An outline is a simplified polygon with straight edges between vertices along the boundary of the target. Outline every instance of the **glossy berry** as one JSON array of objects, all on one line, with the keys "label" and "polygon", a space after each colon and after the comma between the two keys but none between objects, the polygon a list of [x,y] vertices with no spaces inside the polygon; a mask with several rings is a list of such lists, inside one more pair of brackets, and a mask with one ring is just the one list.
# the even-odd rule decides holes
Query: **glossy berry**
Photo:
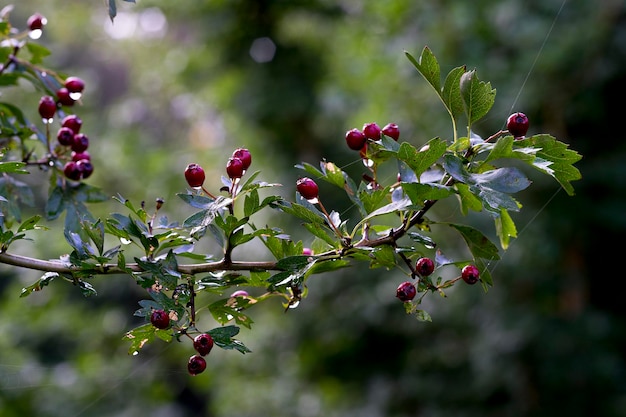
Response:
[{"label": "glossy berry", "polygon": [[70,93],[82,93],[85,87],[85,83],[84,82],[81,78],[73,76],[69,76],[65,81],[64,85]]},{"label": "glossy berry", "polygon": [[366,138],[374,140],[380,140],[381,134],[381,128],[375,123],[365,123],[362,131]]},{"label": "glossy berry", "polygon": [[245,169],[244,168],[244,164],[241,159],[235,157],[231,157],[227,162],[226,169],[227,174],[230,179],[237,179],[242,177],[244,173]]},{"label": "glossy berry", "polygon": [[75,101],[70,95],[70,93],[68,89],[64,87],[63,87],[58,90],[57,91],[57,99],[59,103],[65,106],[73,106],[75,102]]},{"label": "glossy berry", "polygon": [[474,265],[469,264],[464,267],[463,268],[461,274],[462,279],[468,284],[472,285],[476,283],[479,279],[479,275],[480,275],[478,268]]},{"label": "glossy berry", "polygon": [[415,268],[419,275],[423,276],[424,277],[428,276],[432,274],[435,266],[433,260],[427,257],[422,257],[417,260]]},{"label": "glossy berry", "polygon": [[73,141],[71,145],[70,145],[72,150],[76,152],[82,152],[86,150],[88,148],[89,144],[89,139],[86,135],[82,133],[79,133],[74,135]]},{"label": "glossy berry", "polygon": [[92,175],[94,169],[92,164],[90,160],[88,159],[82,159],[78,161],[77,160],[76,164],[79,171],[81,175],[81,179],[85,179]]},{"label": "glossy berry", "polygon": [[413,300],[417,293],[416,287],[411,282],[407,281],[400,284],[397,288],[396,292],[396,296],[399,300],[403,302],[407,302]]},{"label": "glossy berry", "polygon": [[35,13],[29,17],[27,21],[27,25],[30,31],[39,30],[41,30],[47,23],[47,19],[42,15],[38,13]]},{"label": "glossy berry", "polygon": [[159,329],[165,329],[169,327],[170,323],[170,319],[169,314],[165,311],[161,309],[154,309],[151,314],[150,321],[153,326]]},{"label": "glossy berry", "polygon": [[53,118],[57,110],[57,106],[55,100],[50,96],[44,96],[40,99],[38,109],[40,116],[44,119],[48,120]]},{"label": "glossy berry", "polygon": [[232,156],[233,158],[237,158],[241,160],[243,167],[244,171],[248,169],[250,167],[252,160],[251,154],[248,149],[244,148],[238,148],[233,152]]},{"label": "glossy berry", "polygon": [[197,375],[203,372],[206,368],[206,360],[202,356],[198,355],[194,355],[189,358],[187,367],[189,374],[193,376]]},{"label": "glossy berry", "polygon": [[202,356],[208,355],[213,347],[214,343],[213,339],[211,335],[207,333],[203,333],[196,336],[193,341],[193,345],[195,350]]},{"label": "glossy berry", "polygon": [[82,152],[72,152],[71,155],[72,160],[77,162],[81,160],[89,160],[90,162],[91,158],[90,155],[88,151],[84,151]]},{"label": "glossy berry", "polygon": [[73,130],[75,134],[80,132],[80,130],[82,126],[82,119],[76,115],[74,114],[73,114],[65,116],[62,120],[61,125],[63,127],[67,127]]},{"label": "glossy berry", "polygon": [[71,128],[67,127],[62,127],[58,130],[57,135],[57,140],[61,145],[66,146],[71,146],[73,142],[75,133]]},{"label": "glossy berry", "polygon": [[349,148],[353,150],[361,150],[365,144],[367,140],[365,134],[361,131],[355,128],[354,128],[346,132],[345,137],[346,142]]},{"label": "glossy berry", "polygon": [[390,123],[383,127],[382,132],[385,135],[392,138],[396,141],[398,141],[400,134],[399,128],[397,124],[393,123]]},{"label": "glossy berry", "polygon": [[81,175],[82,175],[81,171],[76,161],[68,161],[64,166],[63,172],[64,172],[65,177],[66,177],[71,180],[78,181],[81,179]]},{"label": "glossy berry", "polygon": [[196,188],[202,186],[205,180],[205,173],[202,167],[195,163],[191,163],[185,168],[184,175],[190,187]]},{"label": "glossy berry", "polygon": [[529,120],[525,113],[517,112],[510,115],[507,120],[507,128],[510,133],[516,138],[523,137],[527,133],[529,126]]},{"label": "glossy berry", "polygon": [[297,180],[296,185],[297,190],[305,200],[310,200],[314,199],[318,197],[319,193],[318,185],[311,179],[307,177],[304,177]]},{"label": "glossy berry", "polygon": [[303,249],[303,255],[308,256],[313,255],[313,250],[310,248],[306,247],[304,248]]}]

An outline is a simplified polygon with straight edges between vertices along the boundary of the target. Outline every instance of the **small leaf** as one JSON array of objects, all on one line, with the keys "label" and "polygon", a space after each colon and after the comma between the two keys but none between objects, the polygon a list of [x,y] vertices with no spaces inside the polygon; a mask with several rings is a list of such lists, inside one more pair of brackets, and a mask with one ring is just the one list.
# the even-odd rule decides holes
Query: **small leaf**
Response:
[{"label": "small leaf", "polygon": [[398,159],[405,163],[408,167],[412,169],[416,176],[418,178],[436,162],[445,152],[447,147],[446,143],[439,138],[434,138],[427,143],[428,146],[426,150],[420,151],[407,142],[403,142],[401,145],[397,155]]},{"label": "small leaf", "polygon": [[491,84],[483,82],[479,80],[475,70],[464,73],[461,77],[460,82],[460,89],[465,105],[465,111],[468,121],[470,127],[475,122],[479,120],[486,115],[493,105],[495,101],[496,90],[491,88]]},{"label": "small leaf", "polygon": [[481,258],[491,260],[498,260],[500,259],[497,247],[481,232],[478,230],[469,226],[458,224],[454,224],[450,223],[449,226],[459,231],[466,242],[470,251],[474,258]]}]

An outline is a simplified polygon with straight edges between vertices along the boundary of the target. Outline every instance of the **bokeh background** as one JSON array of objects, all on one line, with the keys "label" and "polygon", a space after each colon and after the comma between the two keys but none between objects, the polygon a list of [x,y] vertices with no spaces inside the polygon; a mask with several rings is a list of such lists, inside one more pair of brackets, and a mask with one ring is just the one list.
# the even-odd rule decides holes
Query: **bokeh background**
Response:
[{"label": "bokeh background", "polygon": [[[142,0],[136,4],[120,3],[114,24],[109,20],[105,3],[70,0],[16,0],[11,22],[22,29],[29,15],[39,11],[49,19],[41,42],[52,51],[45,64],[87,82],[83,104],[76,109],[88,133],[95,171],[89,182],[112,196],[118,193],[136,202],[165,198],[164,214],[179,222],[189,214],[175,195],[186,187],[182,173],[187,163],[198,162],[207,169],[208,187],[217,189],[228,155],[240,145],[253,152],[253,167],[265,180],[285,184],[280,192],[290,197],[299,171],[293,165],[327,158],[357,176],[363,171],[357,156],[344,145],[344,132],[370,121],[399,124],[402,139],[417,144],[452,134],[444,109],[403,54],[405,50],[417,56],[427,44],[441,62],[443,72],[464,64],[497,89],[496,106],[475,130],[485,137],[501,128],[511,111],[524,111],[531,119],[530,133],[550,133],[585,156],[577,165],[584,179],[573,183],[577,195],[569,198],[554,181],[528,173],[535,182],[519,199],[524,206],[514,217],[520,236],[492,267],[495,285],[486,295],[478,286],[453,288],[446,299],[428,297],[424,305],[434,320],[424,324],[407,315],[394,297],[394,289],[405,277],[395,271],[369,270],[365,264],[310,280],[308,299],[286,314],[279,302],[267,303],[250,312],[256,324],[238,336],[254,353],[213,350],[205,374],[191,378],[185,370],[186,358],[193,353],[188,343],[155,343],[134,357],[121,336],[139,322],[132,316],[144,294],[126,277],[109,276],[93,279],[99,296],[86,299],[71,285],[59,282],[27,298],[19,298],[21,288],[39,278],[39,273],[0,266],[0,416],[17,416],[218,416],[358,416],[362,417],[455,416],[626,416],[626,322],[624,318],[623,236],[626,229],[626,150],[623,135],[626,76],[626,12],[622,0],[474,0],[417,1],[413,0],[184,1]],[[53,259],[68,250],[57,223],[50,232],[15,247],[20,253]],[[1,99],[18,101],[36,117],[37,91],[6,91]],[[320,183],[326,206],[344,213],[351,211],[347,199]],[[479,215],[464,220],[490,234],[494,226]],[[444,205],[432,215],[456,220],[458,208]],[[298,232],[298,224],[269,214],[267,221]],[[112,201],[93,208],[103,216],[122,209]],[[253,248],[241,257],[259,255]],[[43,205],[46,189],[36,198]],[[30,177],[35,186],[42,177]]]}]

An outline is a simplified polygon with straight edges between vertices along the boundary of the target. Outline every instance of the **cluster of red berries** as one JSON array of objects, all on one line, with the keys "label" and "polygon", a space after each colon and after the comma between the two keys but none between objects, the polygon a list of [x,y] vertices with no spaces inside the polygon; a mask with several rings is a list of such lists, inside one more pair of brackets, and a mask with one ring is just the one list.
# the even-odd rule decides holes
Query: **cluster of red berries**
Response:
[{"label": "cluster of red berries", "polygon": [[399,140],[400,132],[397,124],[393,123],[389,123],[381,129],[377,123],[373,122],[369,123],[365,123],[361,130],[354,128],[347,131],[345,135],[346,143],[350,149],[360,151],[363,155],[366,149],[367,139],[377,141],[381,139],[381,135],[385,135],[397,141]]},{"label": "cluster of red berries", "polygon": [[[408,302],[414,299],[417,294],[417,290],[414,284],[409,281],[405,281],[398,286],[396,290],[396,297],[403,302]],[[430,275],[434,272],[435,266],[433,260],[427,257],[421,257],[416,261],[415,268],[415,273],[422,277],[426,277]],[[474,264],[469,264],[461,269],[461,278],[468,284],[472,285],[478,282],[480,275],[478,268]]]},{"label": "cluster of red berries", "polygon": [[[250,166],[252,161],[252,156],[248,149],[244,148],[237,148],[228,160],[226,166],[226,173],[231,180],[239,180]],[[198,163],[189,163],[184,172],[185,178],[190,187],[195,188],[200,188],[204,183],[206,177],[204,169]]]},{"label": "cluster of red berries", "polygon": [[[205,371],[207,365],[204,357],[210,353],[214,345],[213,337],[208,333],[200,333],[193,338],[193,347],[197,353],[190,357],[187,364],[187,368],[190,375],[195,376]],[[158,329],[168,329],[171,325],[171,320],[167,311],[160,309],[154,309],[151,314],[150,321],[153,326]]]}]

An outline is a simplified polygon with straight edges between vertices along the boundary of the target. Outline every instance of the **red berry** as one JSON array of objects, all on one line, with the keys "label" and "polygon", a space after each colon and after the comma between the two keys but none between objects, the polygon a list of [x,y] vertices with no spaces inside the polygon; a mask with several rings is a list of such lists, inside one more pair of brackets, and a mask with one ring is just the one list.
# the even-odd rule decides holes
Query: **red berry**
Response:
[{"label": "red berry", "polygon": [[213,339],[211,335],[207,333],[203,333],[196,336],[193,341],[193,345],[195,350],[202,356],[208,355],[213,347],[214,343]]},{"label": "red berry", "polygon": [[82,159],[77,162],[76,163],[77,167],[81,174],[81,177],[84,179],[88,178],[93,172],[93,166],[90,160],[88,159]]},{"label": "red berry", "polygon": [[73,142],[75,133],[71,128],[67,127],[62,127],[58,130],[57,135],[57,139],[59,143],[60,144],[64,146],[71,146]]},{"label": "red berry", "polygon": [[411,282],[407,281],[400,284],[397,288],[396,292],[396,296],[400,301],[405,302],[411,301],[416,296],[417,292],[416,287]]},{"label": "red berry", "polygon": [[435,265],[432,259],[426,257],[422,257],[417,260],[415,268],[419,275],[423,276],[424,277],[431,275],[433,273]]},{"label": "red berry", "polygon": [[196,188],[202,186],[205,180],[205,173],[202,167],[195,163],[191,163],[185,168],[184,175],[190,187]]},{"label": "red berry", "polygon": [[392,138],[396,141],[398,141],[400,133],[398,125],[394,123],[390,123],[383,127],[382,132],[385,135]]},{"label": "red berry", "polygon": [[478,268],[474,265],[469,264],[464,267],[463,267],[461,275],[463,280],[468,284],[472,285],[476,283],[479,279],[480,274]]},{"label": "red berry", "polygon": [[35,13],[28,18],[27,23],[29,30],[33,31],[42,29],[47,23],[47,19],[42,15],[38,13]]},{"label": "red berry", "polygon": [[72,160],[77,162],[81,160],[91,160],[90,157],[90,155],[88,151],[85,151],[81,152],[72,152],[71,156]]},{"label": "red berry", "polygon": [[362,131],[366,138],[374,140],[380,140],[381,134],[381,128],[375,123],[365,123]]},{"label": "red berry", "polygon": [[81,78],[73,76],[69,76],[65,81],[65,86],[71,94],[72,93],[80,93],[84,90],[85,84],[83,80]]},{"label": "red berry", "polygon": [[507,128],[510,133],[516,138],[520,138],[524,136],[527,132],[529,127],[529,120],[525,113],[517,112],[510,115],[507,120]]},{"label": "red berry", "polygon": [[237,148],[233,153],[231,157],[240,159],[243,164],[243,167],[244,171],[248,169],[250,167],[252,160],[251,154],[248,149],[244,148]]},{"label": "red berry", "polygon": [[361,150],[365,144],[367,140],[365,134],[361,131],[355,128],[354,128],[346,132],[345,137],[346,142],[349,148],[353,150]]},{"label": "red berry", "polygon": [[81,177],[82,173],[77,164],[77,162],[73,161],[68,161],[64,166],[64,174],[67,178],[75,181],[79,181]]},{"label": "red berry", "polygon": [[76,152],[82,152],[86,150],[88,148],[89,144],[89,139],[86,135],[82,133],[79,133],[74,135],[73,141],[71,145],[71,149]]},{"label": "red berry", "polygon": [[237,179],[242,177],[244,173],[245,169],[244,168],[244,164],[241,159],[235,157],[231,157],[228,161],[226,166],[226,170],[227,174],[230,179]]},{"label": "red berry", "polygon": [[44,96],[40,99],[38,109],[40,116],[44,119],[48,120],[53,118],[57,110],[57,106],[55,100],[50,96]]},{"label": "red berry", "polygon": [[203,372],[206,368],[206,360],[202,356],[198,355],[194,355],[189,358],[187,367],[189,374],[193,376],[197,375]]},{"label": "red berry", "polygon": [[297,191],[301,194],[303,198],[307,200],[311,200],[317,198],[319,193],[318,185],[311,179],[307,177],[304,177],[297,180],[296,185]]},{"label": "red berry", "polygon": [[75,134],[76,133],[80,133],[79,132],[82,126],[82,120],[77,115],[73,114],[69,115],[68,115],[62,119],[61,126],[63,127],[67,127],[73,130]]},{"label": "red berry", "polygon": [[310,248],[306,247],[304,248],[303,249],[303,255],[308,256],[313,255],[313,250]]},{"label": "red berry", "polygon": [[70,93],[68,89],[64,87],[63,87],[58,90],[57,91],[57,99],[59,103],[65,106],[73,106],[75,102],[75,101],[71,96],[70,98]]},{"label": "red berry", "polygon": [[169,314],[165,311],[161,309],[156,309],[152,311],[150,319],[152,325],[159,329],[165,329],[169,327],[170,323],[170,319]]}]

